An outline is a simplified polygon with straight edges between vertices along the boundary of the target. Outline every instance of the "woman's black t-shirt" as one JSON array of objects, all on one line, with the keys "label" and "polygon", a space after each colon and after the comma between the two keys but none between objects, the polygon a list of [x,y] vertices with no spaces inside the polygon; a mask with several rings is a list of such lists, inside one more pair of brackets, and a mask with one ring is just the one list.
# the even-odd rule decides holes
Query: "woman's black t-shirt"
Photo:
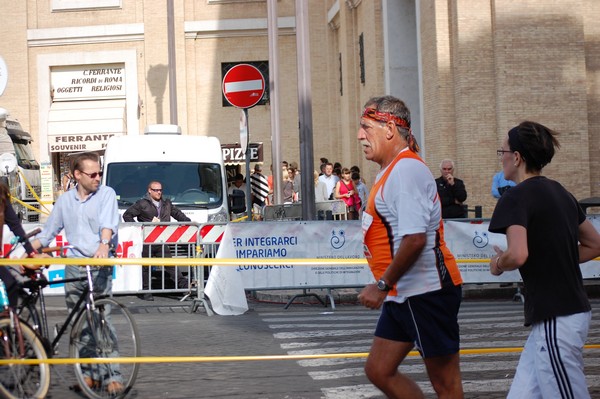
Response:
[{"label": "woman's black t-shirt", "polygon": [[506,234],[508,226],[517,225],[525,227],[527,232],[528,259],[519,269],[525,288],[525,300],[524,309],[526,326],[552,317],[569,315],[591,310],[583,284],[578,251],[579,225],[585,221],[585,215],[575,198],[559,183],[542,176],[537,176],[525,180],[505,193],[499,200],[494,211],[489,227],[490,232]]}]

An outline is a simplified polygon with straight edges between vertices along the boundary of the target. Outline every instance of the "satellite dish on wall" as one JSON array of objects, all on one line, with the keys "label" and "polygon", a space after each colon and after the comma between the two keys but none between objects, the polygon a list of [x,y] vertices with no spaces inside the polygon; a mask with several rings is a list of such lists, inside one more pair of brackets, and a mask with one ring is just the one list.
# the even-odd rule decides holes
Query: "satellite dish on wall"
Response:
[{"label": "satellite dish on wall", "polygon": [[16,170],[17,164],[17,160],[15,156],[13,154],[9,153],[5,153],[1,155],[0,156],[0,175],[7,175],[11,173]]}]

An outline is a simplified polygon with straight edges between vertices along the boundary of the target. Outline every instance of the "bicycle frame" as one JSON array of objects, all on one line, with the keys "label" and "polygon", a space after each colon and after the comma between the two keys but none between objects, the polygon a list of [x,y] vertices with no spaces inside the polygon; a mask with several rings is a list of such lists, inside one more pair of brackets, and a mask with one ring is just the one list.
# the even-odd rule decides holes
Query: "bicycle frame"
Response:
[{"label": "bicycle frame", "polygon": [[[29,294],[25,296],[21,306],[22,308],[29,307],[30,305],[34,307],[41,325],[38,328],[40,336],[49,342],[52,352],[56,349],[60,340],[71,324],[74,318],[79,315],[82,308],[82,304],[86,301],[86,308],[90,310],[95,310],[95,300],[105,296],[100,294],[96,299],[93,293],[93,280],[91,270],[89,265],[86,266],[87,281],[88,283],[79,299],[69,313],[61,327],[57,332],[56,336],[51,342],[49,334],[46,309],[43,288],[47,285],[62,284],[70,282],[82,281],[84,278],[74,278],[49,281],[46,280],[41,283],[30,283],[34,286]],[[39,302],[39,307],[35,305]]]},{"label": "bicycle frame", "polygon": [[[119,354],[119,346],[116,339],[117,335],[109,318],[111,310],[117,310],[124,323],[125,329],[122,337],[130,337],[128,349],[133,356],[139,356],[141,349],[139,342],[139,335],[133,319],[126,307],[116,301],[104,290],[100,293],[95,293],[95,269],[89,265],[85,265],[85,276],[80,272],[77,277],[48,281],[39,270],[35,273],[40,277],[23,284],[21,292],[22,299],[18,311],[28,310],[35,326],[34,334],[40,338],[47,354],[54,355],[64,334],[70,329],[69,355],[77,359],[83,352],[85,357],[105,357],[114,353]],[[122,398],[131,390],[140,366],[136,364],[128,368],[119,366],[83,367],[78,362],[75,366],[75,371],[78,381],[77,385],[87,397],[101,399],[107,394],[111,397]],[[72,288],[79,296],[68,302],[72,307],[63,323],[57,325],[56,334],[52,339],[48,332],[48,321],[43,290],[48,285],[87,281]],[[53,252],[59,249],[61,254],[71,246],[44,248],[43,252]],[[88,340],[92,336],[92,353]],[[69,289],[68,296],[73,294]]]}]

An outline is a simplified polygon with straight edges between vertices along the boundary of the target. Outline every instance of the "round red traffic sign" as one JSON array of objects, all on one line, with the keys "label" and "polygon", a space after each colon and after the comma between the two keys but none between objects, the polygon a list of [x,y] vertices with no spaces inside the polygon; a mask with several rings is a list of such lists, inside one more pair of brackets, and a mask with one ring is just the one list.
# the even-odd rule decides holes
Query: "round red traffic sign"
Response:
[{"label": "round red traffic sign", "polygon": [[223,80],[222,89],[224,95],[228,102],[232,105],[239,108],[250,108],[257,104],[263,96],[265,89],[265,81],[261,72],[254,66],[247,64],[238,64],[231,68],[225,75]]}]

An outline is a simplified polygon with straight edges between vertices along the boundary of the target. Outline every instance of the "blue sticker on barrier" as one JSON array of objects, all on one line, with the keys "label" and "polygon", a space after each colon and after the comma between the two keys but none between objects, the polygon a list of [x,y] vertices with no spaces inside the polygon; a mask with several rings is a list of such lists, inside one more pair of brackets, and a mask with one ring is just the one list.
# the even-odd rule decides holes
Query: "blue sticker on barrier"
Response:
[{"label": "blue sticker on barrier", "polygon": [[[65,271],[64,269],[61,269],[57,270],[53,270],[48,272],[48,280],[51,282],[57,280],[61,280],[65,279]],[[112,272],[112,280],[116,280],[116,267],[113,267]],[[60,287],[64,287],[64,283],[60,283],[62,284],[52,284],[51,286],[55,288]]]},{"label": "blue sticker on barrier", "polygon": [[[51,282],[55,280],[63,280],[65,277],[65,273],[63,269],[58,270],[48,271],[48,280]],[[51,287],[64,287],[64,283],[60,283],[62,284],[52,284]]]}]

